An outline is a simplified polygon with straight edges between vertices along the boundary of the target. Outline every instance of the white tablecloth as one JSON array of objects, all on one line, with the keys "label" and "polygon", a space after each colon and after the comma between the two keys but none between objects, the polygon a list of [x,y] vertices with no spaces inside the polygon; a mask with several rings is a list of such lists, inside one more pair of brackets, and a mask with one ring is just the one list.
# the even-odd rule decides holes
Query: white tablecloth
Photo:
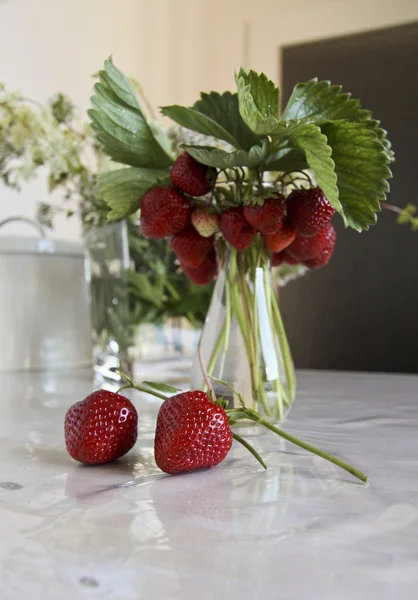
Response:
[{"label": "white tablecloth", "polygon": [[241,446],[234,447],[224,462],[214,469],[185,475],[164,476],[153,462],[153,429],[159,401],[132,394],[140,416],[139,446],[119,462],[99,467],[84,467],[71,460],[64,449],[63,422],[66,409],[93,389],[90,372],[55,375],[1,375],[0,431],[0,600],[77,600],[88,598],[131,600],[271,600],[416,600],[418,593],[418,377],[349,373],[301,372],[298,377],[299,390],[295,405],[285,425],[287,430],[356,465],[370,476],[371,484],[366,487],[336,467],[289,444],[268,432],[252,436],[252,441],[269,466],[267,473]]}]

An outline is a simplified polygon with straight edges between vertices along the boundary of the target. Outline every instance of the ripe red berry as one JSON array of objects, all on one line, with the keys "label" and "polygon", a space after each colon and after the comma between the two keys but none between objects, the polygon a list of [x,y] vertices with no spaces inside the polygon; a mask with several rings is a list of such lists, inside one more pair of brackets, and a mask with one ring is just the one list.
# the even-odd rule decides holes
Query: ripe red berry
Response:
[{"label": "ripe red berry", "polygon": [[244,211],[242,207],[232,207],[223,212],[220,218],[220,225],[221,231],[227,241],[237,250],[245,250],[250,246],[257,233],[255,229],[247,222],[244,215]]},{"label": "ripe red berry", "polygon": [[299,264],[300,261],[299,260],[294,258],[286,251],[285,250],[283,258],[284,262],[290,265],[295,265]]},{"label": "ripe red berry", "polygon": [[329,261],[333,253],[335,245],[336,239],[336,233],[332,225],[330,225],[327,231],[326,238],[322,251],[317,255],[313,258],[305,262],[304,264],[311,269],[317,269],[322,267],[326,265]]},{"label": "ripe red berry", "polygon": [[330,222],[335,210],[319,187],[315,188],[294,190],[288,198],[287,205],[287,213],[289,218],[297,233],[304,236],[316,236]]},{"label": "ripe red berry", "polygon": [[268,198],[264,200],[263,204],[259,205],[247,205],[244,209],[244,215],[247,221],[257,230],[264,234],[273,234],[280,230],[283,220],[285,201],[285,197],[281,195],[276,198]]},{"label": "ripe red berry", "polygon": [[142,199],[141,208],[141,222],[140,226],[142,234],[146,237],[160,239],[176,233],[185,227],[189,223],[192,211],[188,199],[176,189],[168,186],[158,186],[152,188],[145,193]]},{"label": "ripe red berry", "polygon": [[280,252],[286,248],[292,243],[296,236],[296,233],[293,228],[291,224],[287,220],[284,221],[280,230],[274,234],[270,235],[264,234],[263,239],[266,246],[271,252],[276,253]]},{"label": "ripe red berry", "polygon": [[287,253],[299,261],[306,261],[311,259],[320,254],[325,247],[329,234],[330,230],[334,230],[332,224],[328,224],[318,235],[311,237],[302,237],[299,234],[288,248]]},{"label": "ripe red berry", "polygon": [[284,259],[284,252],[280,252],[278,253],[272,253],[271,262],[271,266],[274,267],[280,266],[283,263]]},{"label": "ripe red berry", "polygon": [[206,285],[214,279],[217,274],[218,268],[217,262],[216,253],[213,247],[203,262],[199,267],[193,268],[187,266],[180,262],[180,265],[183,271],[195,284],[200,285]]},{"label": "ripe red berry", "polygon": [[206,238],[201,236],[192,225],[190,225],[170,238],[170,246],[175,253],[179,260],[184,266],[194,268],[199,267],[205,260],[214,243],[214,237]]},{"label": "ripe red berry", "polygon": [[225,411],[220,407],[212,403],[207,395],[201,391],[192,391],[178,394],[164,401],[158,413],[154,448],[155,460],[158,466],[162,471],[172,474],[212,467],[224,460],[232,445],[232,434]]},{"label": "ripe red berry", "polygon": [[100,390],[93,393],[83,400],[70,407],[65,417],[65,440],[68,453],[77,461],[88,464],[103,464],[114,460],[122,456],[131,450],[137,439],[137,428],[138,418],[136,409],[128,399],[119,394],[104,390]]},{"label": "ripe red berry", "polygon": [[171,171],[171,180],[174,185],[184,192],[193,196],[201,196],[208,193],[211,189],[216,176],[216,170],[200,163],[193,158],[186,150],[174,161]]}]

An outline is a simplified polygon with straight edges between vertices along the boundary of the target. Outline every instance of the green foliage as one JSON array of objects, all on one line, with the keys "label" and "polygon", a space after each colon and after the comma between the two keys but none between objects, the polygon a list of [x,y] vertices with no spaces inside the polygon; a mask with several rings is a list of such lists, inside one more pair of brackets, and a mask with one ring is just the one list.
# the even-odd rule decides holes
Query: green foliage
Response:
[{"label": "green foliage", "polygon": [[254,146],[247,152],[242,150],[228,151],[208,146],[190,145],[186,144],[182,146],[188,151],[188,153],[201,163],[209,166],[221,169],[228,169],[236,167],[244,167],[255,168],[261,166],[268,154],[268,144],[264,144],[260,146]]},{"label": "green foliage", "polygon": [[394,156],[386,131],[380,128],[380,122],[372,119],[371,111],[362,109],[358,99],[352,99],[350,93],[343,93],[341,85],[333,85],[328,81],[319,81],[315,78],[305,83],[300,83],[296,85],[281,118],[281,121],[300,120],[320,124],[326,121],[345,120],[351,122],[361,123],[367,128],[372,130],[383,145],[386,151],[389,160],[393,160]]},{"label": "green foliage", "polygon": [[259,137],[250,130],[243,120],[240,114],[239,108],[238,93],[232,94],[229,91],[222,94],[215,92],[208,93],[201,93],[201,99],[194,104],[193,108],[203,114],[204,114],[223,127],[223,129],[230,133],[235,142],[233,145],[237,148],[242,149],[247,151],[251,148],[259,143]]},{"label": "green foliage", "polygon": [[98,180],[98,190],[111,209],[108,215],[108,220],[118,220],[136,212],[140,207],[142,197],[149,188],[160,182],[164,182],[168,175],[167,171],[162,169],[147,169],[131,167],[120,169],[101,174]]},{"label": "green foliage", "polygon": [[400,212],[397,221],[400,224],[410,224],[412,231],[418,231],[418,208],[414,205],[410,203],[405,206]]},{"label": "green foliage", "polygon": [[114,66],[111,58],[105,61],[104,70],[99,72],[99,81],[94,87],[95,93],[91,100],[93,108],[88,111],[91,121],[91,126],[95,132],[97,141],[102,145],[103,151],[115,161],[124,164],[144,168],[155,169],[168,168],[173,162],[160,145],[157,140],[143,113],[141,105],[128,79]]},{"label": "green foliage", "polygon": [[[389,165],[394,157],[386,133],[368,110],[362,108],[359,101],[342,91],[341,86],[333,86],[328,82],[314,79],[296,86],[283,113],[279,119],[279,89],[265,75],[241,69],[236,76],[237,94],[202,93],[200,99],[190,108],[175,105],[162,108],[162,113],[183,127],[195,132],[203,139],[187,141],[183,146],[199,162],[224,171],[226,178],[219,177],[214,195],[216,202],[238,203],[245,202],[250,197],[263,197],[261,186],[263,172],[268,171],[282,173],[310,169],[314,179],[343,218],[345,224],[359,231],[366,229],[376,221],[376,214],[389,189],[387,181],[391,176]],[[114,186],[108,189],[106,200],[112,207],[111,219],[134,211],[139,207],[140,198],[134,198],[131,186],[119,191]],[[127,136],[124,142],[130,158],[124,164],[133,164],[131,158],[139,149]],[[116,125],[123,127],[125,114],[112,113]],[[135,111],[141,112],[130,97],[124,102]],[[104,109],[95,118],[97,122],[106,114]],[[118,70],[117,77],[123,77]]]},{"label": "green foliage", "polygon": [[380,200],[384,200],[389,189],[387,179],[391,176],[387,156],[373,131],[364,127],[358,123],[339,121],[325,123],[322,128],[332,149],[332,157],[334,161],[339,193],[339,200],[342,206],[341,211],[345,224],[360,232],[376,222],[376,214],[380,209]]},{"label": "green foliage", "polygon": [[288,135],[288,145],[292,148],[303,153],[307,164],[314,171],[318,184],[336,210],[341,211],[341,205],[339,201],[339,193],[337,185],[337,177],[335,171],[335,164],[331,157],[332,150],[328,143],[327,137],[322,133],[320,128],[314,124],[302,123]]},{"label": "green foliage", "polygon": [[249,128],[255,133],[261,135],[271,134],[278,125],[279,101],[279,91],[275,84],[271,81],[263,74],[260,75],[253,71],[246,72],[241,68],[239,72],[235,77],[238,91],[239,109],[242,118]]},{"label": "green foliage", "polygon": [[187,128],[207,136],[211,136],[225,141],[235,147],[239,147],[239,143],[230,133],[214,120],[204,114],[193,108],[189,108],[176,105],[163,107],[161,110],[162,114],[168,117],[183,127]]}]

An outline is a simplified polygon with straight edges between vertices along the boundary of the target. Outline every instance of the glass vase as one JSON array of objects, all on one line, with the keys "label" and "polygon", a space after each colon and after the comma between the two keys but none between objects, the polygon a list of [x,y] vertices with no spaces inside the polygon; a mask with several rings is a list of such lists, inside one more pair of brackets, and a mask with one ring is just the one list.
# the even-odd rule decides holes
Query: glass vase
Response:
[{"label": "glass vase", "polygon": [[120,382],[119,369],[136,379],[169,380],[175,383],[187,382],[201,327],[209,303],[210,291],[193,286],[179,270],[166,240],[147,240],[141,236],[138,222],[120,221],[91,229],[85,237],[89,278],[94,349],[94,367],[97,379],[108,382]]},{"label": "glass vase", "polygon": [[232,249],[226,250],[221,258],[221,267],[206,320],[192,368],[191,379],[191,389],[207,389],[207,376],[216,395],[227,399],[231,407],[239,406],[241,396],[246,405],[252,407],[277,424],[284,420],[293,402],[295,394],[295,374],[291,355],[283,324],[273,283],[269,257],[261,245],[254,243],[247,251],[239,251]]}]

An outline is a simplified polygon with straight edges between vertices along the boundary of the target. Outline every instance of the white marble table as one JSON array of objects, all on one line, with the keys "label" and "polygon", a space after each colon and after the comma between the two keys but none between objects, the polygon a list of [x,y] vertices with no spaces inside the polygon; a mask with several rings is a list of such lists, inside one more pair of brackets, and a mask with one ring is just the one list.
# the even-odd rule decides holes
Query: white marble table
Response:
[{"label": "white marble table", "polygon": [[90,373],[68,373],[58,377],[35,375],[1,375],[0,431],[0,600],[80,600],[87,598],[122,600],[274,600],[415,600],[418,596],[418,377],[403,376],[301,372],[299,376],[299,395],[285,428],[354,464],[371,476],[368,488],[328,463],[266,433],[252,439],[270,467],[266,473],[242,447],[234,447],[223,464],[209,471],[177,476],[165,476],[153,465],[153,422],[159,402],[132,396],[140,413],[140,446],[119,462],[101,467],[81,467],[67,456],[63,441],[63,416],[68,406],[92,390]]}]

